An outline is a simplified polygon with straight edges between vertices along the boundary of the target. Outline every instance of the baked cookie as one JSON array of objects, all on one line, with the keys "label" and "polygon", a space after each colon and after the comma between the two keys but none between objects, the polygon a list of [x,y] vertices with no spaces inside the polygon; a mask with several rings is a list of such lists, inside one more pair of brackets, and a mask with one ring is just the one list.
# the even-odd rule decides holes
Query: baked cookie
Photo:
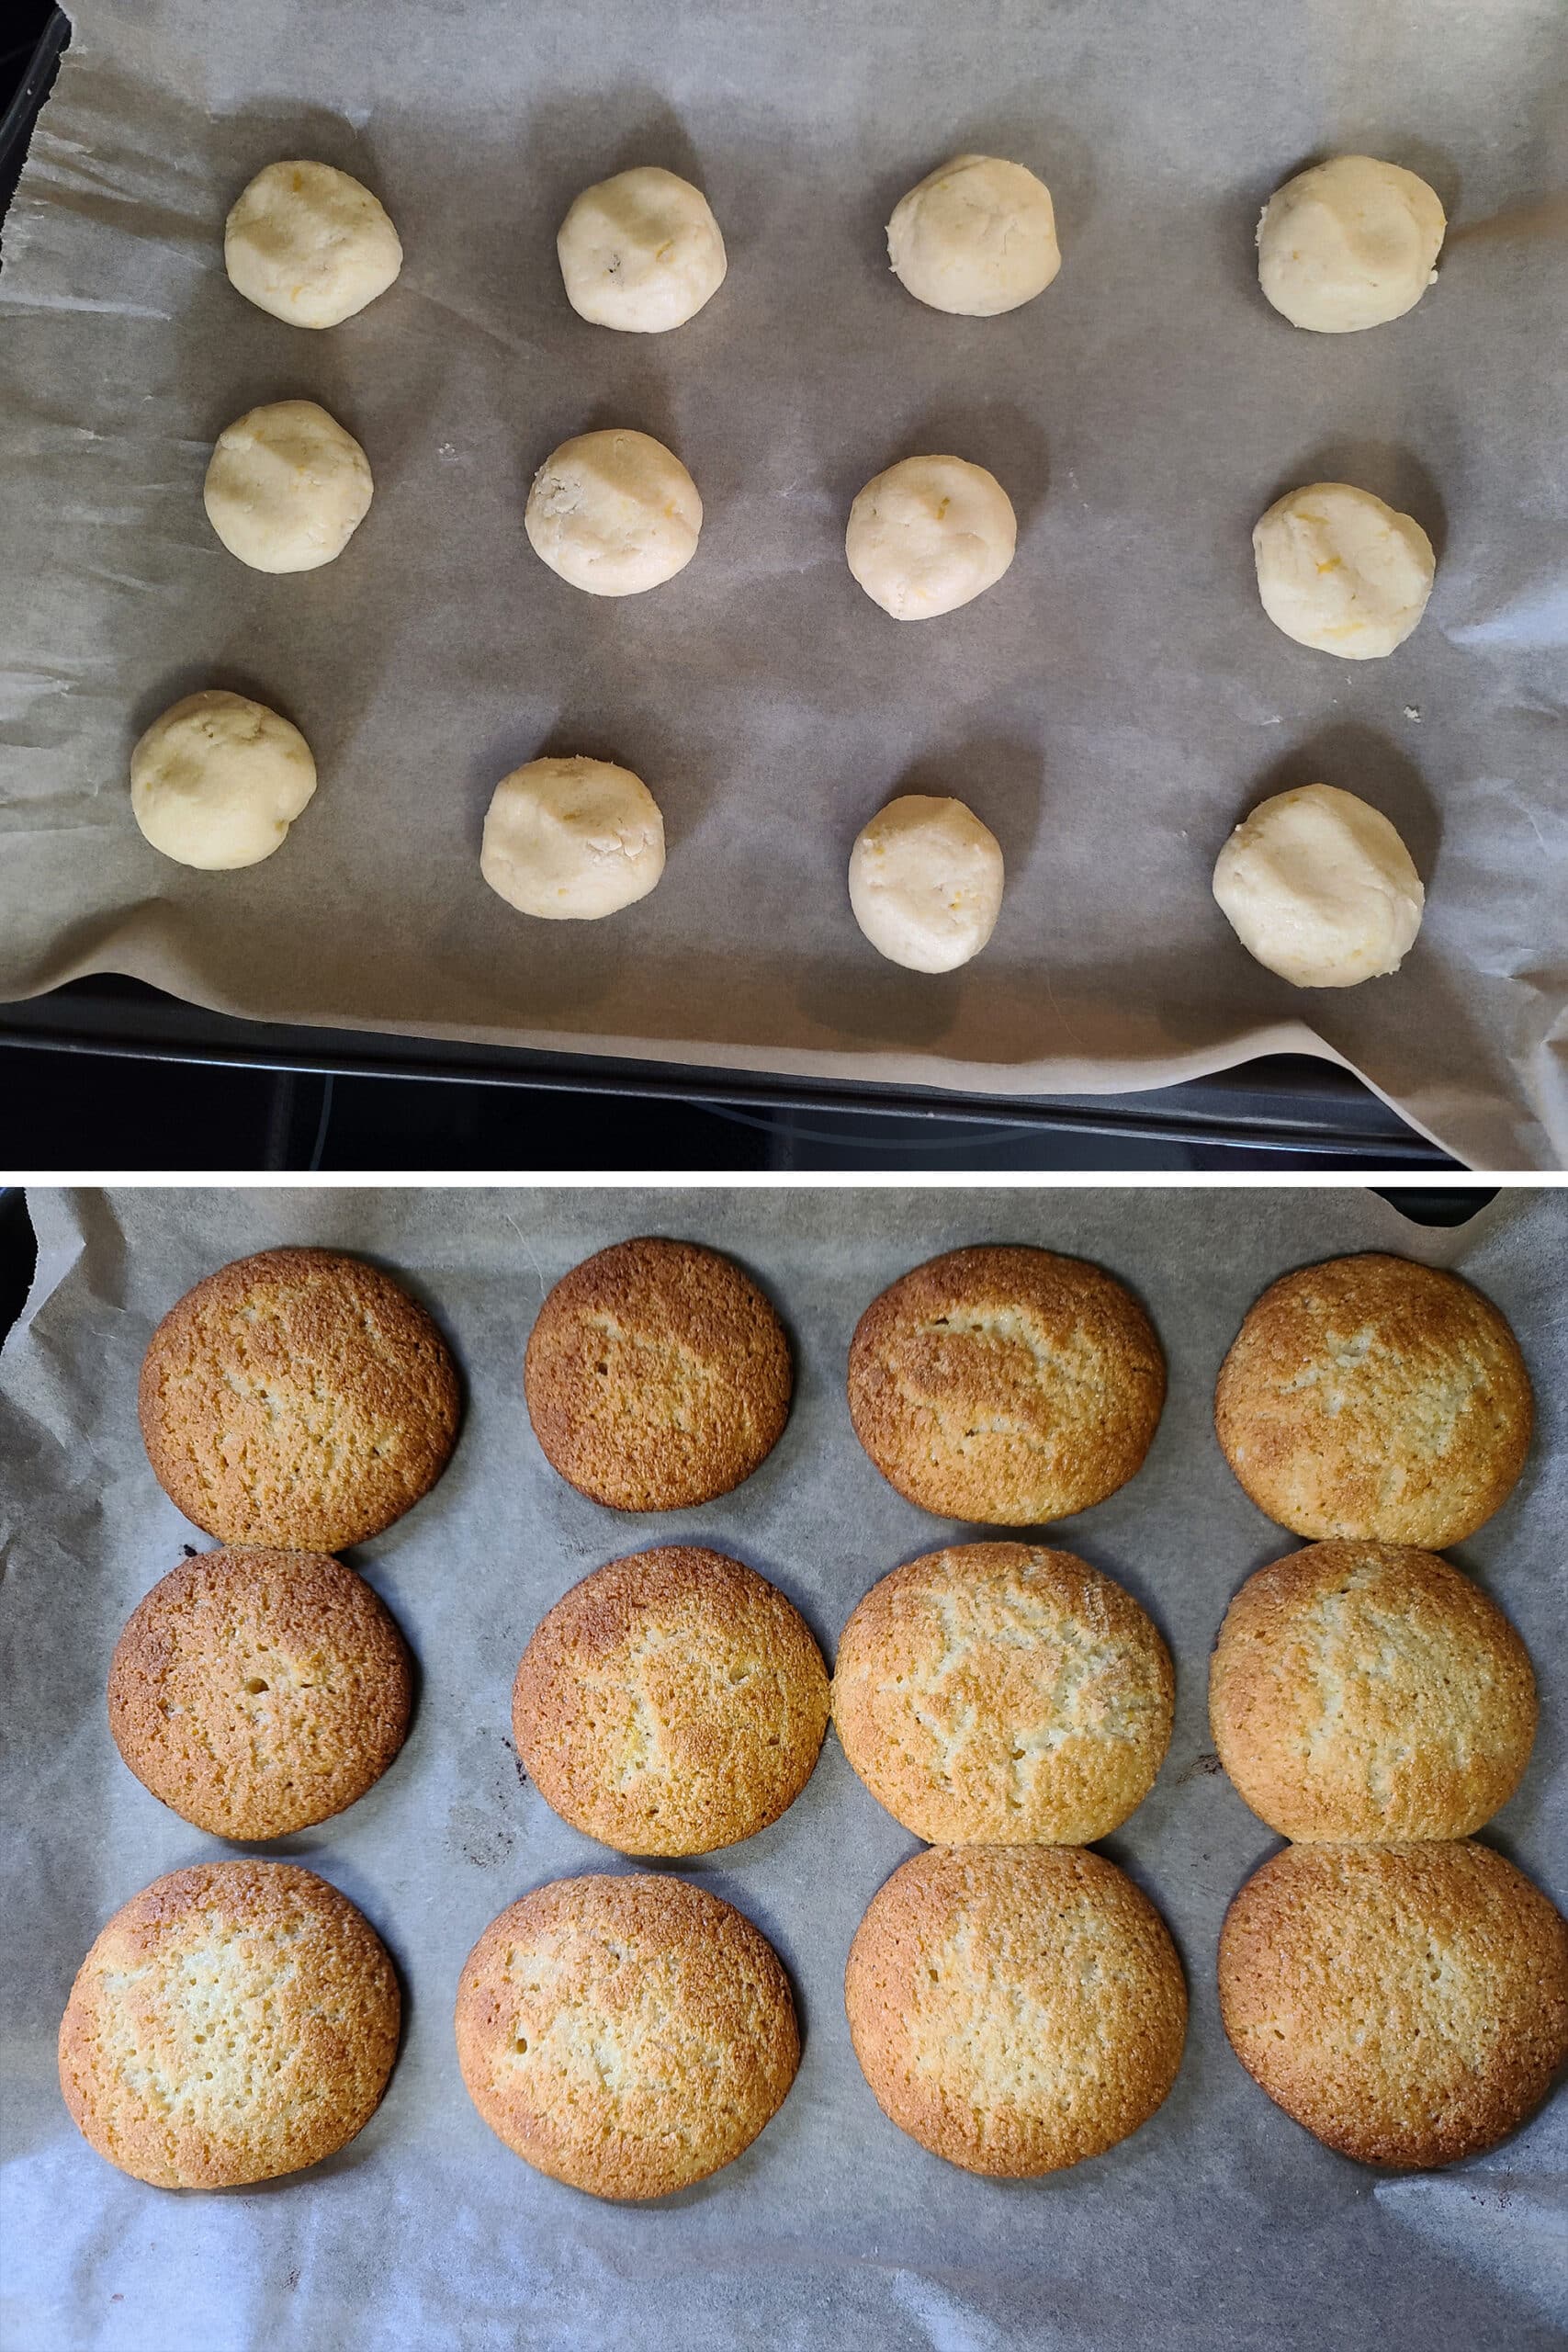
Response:
[{"label": "baked cookie", "polygon": [[1230,1906],[1219,1943],[1219,1990],[1224,2025],[1238,2058],[1274,2102],[1329,2146],[1365,2164],[1427,2168],[1491,2149],[1538,2107],[1568,2054],[1568,1924],[1527,1877],[1492,1849],[1470,1842],[1425,1841],[1400,1845],[1287,1846],[1248,1880]]},{"label": "baked cookie", "polygon": [[1538,1716],[1534,1678],[1526,1646],[1500,1610],[1471,1579],[1429,1552],[1392,1544],[1337,1542],[1311,1546],[1258,1571],[1237,1592],[1222,1626],[1210,1668],[1210,1722],[1219,1758],[1247,1804],[1278,1834],[1296,1841],[1390,1841],[1462,1838],[1484,1823],[1515,1792],[1529,1760]]},{"label": "baked cookie", "polygon": [[1143,1893],[1107,1860],[1075,1848],[940,1848],[918,1854],[894,1873],[873,1900],[851,1944],[844,1996],[854,2052],[874,2094],[888,2118],[931,2152],[972,2172],[1018,2178],[1060,2169],[1108,2150],[1145,2123],[1169,2092],[1183,2053],[1188,2000],[1180,1964],[1163,1920]]},{"label": "baked cookie", "polygon": [[579,1583],[543,1618],[522,1657],[513,1692],[513,1723],[517,1753],[547,1804],[577,1828],[628,1853],[674,1856],[705,1852],[750,1837],[783,1815],[809,1780],[826,1730],[829,1682],[821,1655],[801,1615],[774,1586],[731,1557],[694,1547],[671,1545],[615,1560]]},{"label": "baked cookie", "polygon": [[272,1551],[220,1551],[185,1559],[146,1595],[128,1621],[115,1650],[107,1687],[109,1727],[122,1758],[142,1784],[183,1818],[215,1835],[237,1840],[274,1838],[323,1821],[360,1798],[393,1760],[405,1737],[412,1702],[411,1658],[396,1623],[366,1580],[329,1555]]},{"label": "baked cookie", "polygon": [[457,2053],[464,2082],[482,2119],[503,2142],[537,2170],[604,2199],[651,2199],[698,2181],[739,2156],[767,2124],[786,2097],[798,2064],[799,2040],[790,1984],[770,1944],[742,1914],[709,1893],[671,1876],[588,1875],[546,1884],[500,1914],[480,1938],[463,1967],[455,2014]]},{"label": "baked cookie", "polygon": [[1522,1471],[1531,1433],[1532,1396],[1526,1367],[1509,1326],[1490,1301],[1456,1275],[1394,1256],[1371,1252],[1306,1267],[1274,1283],[1250,1309],[1219,1374],[1214,1417],[1221,1445],[1244,1490],[1275,1521],[1310,1539],[1372,1538],[1437,1550],[1467,1537],[1499,1508]]},{"label": "baked cookie", "polygon": [[1027,1526],[1065,1517],[1101,1500],[1136,1474],[1154,1437],[1165,1395],[1165,1364],[1153,1326],[1130,1292],[1096,1266],[1029,1246],[964,1248],[921,1264],[882,1293],[862,1317],[852,1342],[847,1385],[855,1433],[882,1475],[906,1498],[934,1514],[985,1523]]},{"label": "baked cookie", "polygon": [[762,1292],[728,1258],[696,1244],[639,1238],[607,1248],[576,1266],[546,1296],[526,1346],[524,1384],[530,1420],[547,1458],[570,1483],[593,1499],[623,1510],[661,1510],[699,1505],[736,1487],[758,1467],[784,1431],[792,1391],[791,1355],[779,1317]]},{"label": "baked cookie", "polygon": [[78,1972],[59,2034],[62,2090],[73,2119],[96,2151],[130,2176],[157,2187],[212,2188],[258,2181],[299,2169],[333,2154],[360,2132],[381,2099],[397,2052],[400,2007],[398,1983],[384,1946],[359,1911],[333,1885],[295,1864],[247,1860],[202,1865],[159,1878],[127,1904],[104,1927]]},{"label": "baked cookie", "polygon": [[186,1293],[156,1329],[142,1366],[139,1402],[141,1430],[154,1475],[182,1512],[221,1542],[331,1552],[383,1532],[437,1481],[456,1443],[460,1408],[457,1375],[444,1340],[427,1313],[378,1267],[329,1250],[288,1248],[264,1252],[224,1266]]},{"label": "baked cookie", "polygon": [[1147,1795],[1170,1741],[1174,1677],[1166,1645],[1142,1608],[1119,1584],[1072,1555],[1010,1542],[950,1546],[899,1567],[873,1587],[854,1610],[840,1640],[832,1688],[833,1718],[851,1767],[900,1824],[929,1843],[1087,1845],[1114,1830]]}]

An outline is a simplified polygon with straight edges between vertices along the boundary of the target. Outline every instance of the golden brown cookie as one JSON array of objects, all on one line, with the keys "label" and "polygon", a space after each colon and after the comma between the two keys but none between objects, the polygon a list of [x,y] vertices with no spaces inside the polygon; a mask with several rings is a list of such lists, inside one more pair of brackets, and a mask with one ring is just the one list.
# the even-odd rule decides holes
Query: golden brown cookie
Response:
[{"label": "golden brown cookie", "polygon": [[964,1248],[919,1265],[883,1292],[862,1316],[850,1351],[849,1407],[857,1436],[882,1475],[907,1498],[938,1515],[990,1524],[1033,1525],[1067,1516],[1103,1499],[1136,1474],[1154,1437],[1165,1395],[1165,1368],[1158,1340],[1144,1310],[1122,1285],[1094,1265],[1026,1246]]},{"label": "golden brown cookie", "polygon": [[442,1475],[457,1440],[460,1396],[453,1361],[433,1319],[396,1283],[371,1264],[321,1249],[277,1249],[228,1264],[189,1290],[158,1326],[147,1351],[140,1384],[140,1426],[159,1483],[189,1519],[224,1543],[333,1552],[378,1533],[419,1500]]},{"label": "golden brown cookie", "polygon": [[1214,1417],[1221,1446],[1244,1490],[1275,1521],[1307,1538],[1371,1538],[1438,1549],[1466,1538],[1499,1508],[1522,1471],[1530,1438],[1533,1403],[1528,1374],[1509,1325],[1489,1300],[1453,1274],[1388,1254],[1369,1253],[1309,1266],[1275,1282],[1251,1308],[1220,1371]]},{"label": "golden brown cookie", "polygon": [[1470,1841],[1289,1846],[1262,1866],[1233,1900],[1220,1938],[1219,1988],[1224,2025],[1239,2059],[1273,2101],[1330,2147],[1368,2165],[1432,2167],[1491,2148],[1534,2112],[1568,2054],[1568,1925],[1529,1880],[1495,1851]]},{"label": "golden brown cookie", "polygon": [[457,2002],[456,2032],[461,2075],[483,2120],[536,2170],[604,2199],[655,2198],[702,2179],[739,2155],[771,2120],[788,2092],[799,2061],[798,2030],[788,1979],[769,1943],[742,1914],[709,1893],[670,1875],[588,1875],[546,1884],[498,1916],[464,1963]]},{"label": "golden brown cookie", "polygon": [[119,1635],[107,1687],[110,1730],[123,1760],[142,1783],[183,1818],[215,1835],[239,1840],[272,1838],[321,1822],[361,1797],[393,1760],[405,1736],[412,1699],[409,1651],[390,1614],[363,1578],[329,1555],[253,1550],[208,1553],[184,1560],[144,1597]]},{"label": "golden brown cookie", "polygon": [[573,1487],[599,1502],[625,1510],[660,1510],[695,1506],[732,1490],[758,1467],[784,1431],[792,1393],[791,1358],[781,1321],[767,1297],[730,1259],[695,1244],[640,1238],[607,1248],[578,1265],[550,1290],[539,1311],[525,1353],[525,1389],[530,1420],[547,1458]]},{"label": "golden brown cookie", "polygon": [[670,1545],[614,1561],[571,1589],[541,1622],[523,1656],[513,1685],[513,1721],[517,1752],[546,1801],[575,1827],[630,1854],[679,1856],[708,1851],[750,1837],[783,1815],[810,1778],[828,1721],[828,1676],[819,1650],[800,1614],[773,1585],[730,1557],[696,1547]]},{"label": "golden brown cookie", "polygon": [[1182,2058],[1188,2002],[1181,1968],[1164,1921],[1141,1891],[1107,1860],[1077,1848],[934,1848],[903,1864],[874,1896],[851,1944],[844,1996],[854,2052],[878,2104],[895,2123],[933,2153],[972,2172],[1020,2178],[1062,2168],[1108,2150],[1146,2122],[1168,2093]]},{"label": "golden brown cookie", "polygon": [[1529,1760],[1538,1715],[1534,1678],[1526,1646],[1499,1608],[1468,1577],[1429,1552],[1388,1544],[1337,1542],[1311,1546],[1256,1572],[1231,1602],[1211,1664],[1210,1714],[1216,1752],[1245,1802],[1274,1830],[1292,1840],[1375,1841],[1462,1838],[1481,1826],[1514,1793]]},{"label": "golden brown cookie", "polygon": [[871,1589],[852,1612],[840,1641],[832,1688],[833,1717],[850,1765],[897,1821],[929,1843],[1085,1845],[1108,1834],[1133,1812],[1151,1788],[1169,1743],[1175,1683],[1168,1649],[1147,1614],[1121,1586],[1073,1555],[1010,1542],[950,1546],[899,1567]]},{"label": "golden brown cookie", "polygon": [[359,1911],[330,1883],[293,1864],[245,1860],[202,1865],[159,1878],[127,1904],[104,1927],[78,1972],[59,2034],[62,2092],[73,2120],[96,2151],[130,2176],[158,2187],[217,2188],[263,2180],[308,2166],[341,2148],[364,2127],[381,2099],[397,2053],[400,2004],[397,1980],[384,1946]]}]

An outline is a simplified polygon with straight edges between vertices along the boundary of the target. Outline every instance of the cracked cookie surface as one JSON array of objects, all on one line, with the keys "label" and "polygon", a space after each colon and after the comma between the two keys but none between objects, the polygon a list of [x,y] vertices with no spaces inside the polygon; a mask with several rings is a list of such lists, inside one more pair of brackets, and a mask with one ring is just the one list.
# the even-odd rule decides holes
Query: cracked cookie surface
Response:
[{"label": "cracked cookie surface", "polygon": [[323,1821],[357,1801],[387,1769],[403,1744],[412,1699],[408,1647],[389,1611],[364,1578],[329,1555],[239,1549],[200,1555],[182,1562],[144,1597],[120,1633],[107,1679],[109,1728],[125,1764],[153,1794],[185,1819],[215,1835],[241,1840],[274,1838]]},{"label": "cracked cookie surface", "polygon": [[144,1358],[138,1399],[141,1432],[155,1476],[186,1516],[223,1543],[333,1552],[378,1534],[417,1502],[440,1477],[457,1442],[460,1392],[452,1357],[432,1317],[395,1282],[371,1264],[321,1249],[279,1249],[232,1262],[194,1285],[158,1325]]},{"label": "cracked cookie surface", "polygon": [[917,1267],[881,1294],[860,1318],[851,1348],[848,1385],[851,1417],[863,1447],[886,1478],[906,1498],[935,1514],[990,1524],[1032,1525],[1065,1517],[1103,1499],[1136,1474],[1153,1439],[1165,1397],[1165,1366],[1157,1337],[1141,1306],[1119,1282],[1093,1264],[1023,1245],[961,1249]]}]

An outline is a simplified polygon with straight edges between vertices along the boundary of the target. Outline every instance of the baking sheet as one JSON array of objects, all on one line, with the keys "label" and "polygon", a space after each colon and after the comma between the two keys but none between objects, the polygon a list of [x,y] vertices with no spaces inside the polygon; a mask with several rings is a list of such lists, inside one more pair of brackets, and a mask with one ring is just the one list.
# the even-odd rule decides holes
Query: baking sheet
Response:
[{"label": "baking sheet", "polygon": [[[459,2352],[862,2347],[949,2352],[1388,2346],[1388,2352],[1503,2352],[1562,2343],[1567,2320],[1568,2096],[1494,2154],[1435,2176],[1382,2177],[1323,2150],[1256,2090],[1224,2044],[1213,1985],[1216,1937],[1228,1897],[1275,1843],[1214,1770],[1204,1705],[1205,1657],[1230,1594],[1254,1567],[1291,1548],[1233,1483],[1213,1440],[1208,1400],[1221,1355],[1258,1288],[1294,1261],[1374,1244],[1462,1268],[1509,1314],[1537,1380],[1540,1437],[1515,1497],[1457,1557],[1500,1598],[1532,1650],[1542,1690],[1542,1731],[1523,1790],[1487,1834],[1563,1904],[1568,1353],[1562,1281],[1568,1200],[1506,1194],[1460,1235],[1426,1233],[1373,1197],[1351,1193],[604,1192],[231,1192],[34,1194],[40,1265],[29,1310],[0,1361],[0,1458],[6,1462],[0,1640],[8,1700],[10,1839],[4,1899],[6,2352]],[[1099,1257],[1140,1290],[1169,1353],[1170,1397],[1145,1470],[1058,1538],[1125,1581],[1160,1623],[1178,1665],[1176,1734],[1156,1791],[1106,1849],[1151,1892],[1177,1936],[1193,1995],[1190,2037],[1176,2090],[1150,2125],[1105,2157],[1033,2185],[979,2180],[930,2156],[883,2119],[852,2059],[840,1990],[849,1939],[874,1889],[914,1847],[852,1776],[831,1734],[804,1797],[761,1837],[678,1868],[737,1903],[773,1940],[794,1977],[806,2031],[802,2072],[780,2115],[746,2155],[706,2184],[650,2208],[601,2204],[530,2172],[479,2123],[457,2075],[449,2017],[460,1962],[488,1920],[533,1884],[585,1869],[626,1867],[548,1813],[508,1748],[510,1679],[537,1618],[581,1574],[650,1541],[694,1540],[732,1550],[780,1583],[829,1653],[854,1601],[881,1573],[953,1533],[885,1487],[853,1441],[842,1389],[856,1317],[880,1286],[931,1250],[982,1239],[1030,1239]],[[340,1818],[266,1849],[305,1858],[360,1904],[392,1948],[408,1996],[406,2041],[384,2107],[342,2155],[294,2180],[215,2195],[156,2192],[117,2174],[81,2141],[58,2098],[53,2039],[73,1973],[102,1920],[152,1877],[224,1849],[161,1807],[118,1762],[103,1717],[106,1668],[124,1616],[196,1536],[152,1482],[135,1428],[135,1374],[154,1321],[184,1287],[230,1256],[285,1240],[349,1247],[400,1271],[441,1317],[468,1385],[463,1440],[439,1488],[381,1540],[353,1555],[390,1604],[419,1657],[421,1695],[409,1745],[377,1789]],[[540,1296],[583,1253],[640,1229],[693,1237],[738,1252],[782,1307],[798,1356],[797,1400],[781,1445],[737,1494],[694,1512],[621,1517],[580,1498],[546,1466],[525,1420],[519,1364]]]},{"label": "baking sheet", "polygon": [[[1252,0],[669,0],[653,11],[600,0],[521,10],[497,0],[77,0],[73,38],[6,228],[1,292],[0,998],[111,969],[234,1014],[849,1079],[1028,1093],[1155,1087],[1269,1051],[1316,1051],[1348,1062],[1427,1133],[1476,1166],[1553,1166],[1568,1160],[1568,788],[1565,779],[1562,309],[1568,284],[1561,0],[1327,0],[1260,10]],[[1246,957],[1211,900],[1209,872],[1229,828],[1266,792],[1320,778],[1360,792],[1395,819],[1428,883],[1427,926],[1400,977],[1349,991],[1296,992]],[[1453,219],[1438,288],[1393,327],[1327,339],[1293,331],[1258,295],[1250,240],[1263,197],[1314,153],[1361,147],[1426,172]],[[200,876],[162,860],[133,828],[125,775],[135,733],[179,694],[216,683],[259,695],[304,727],[322,787],[282,853],[242,876]],[[1250,525],[1282,489],[1324,475],[1354,479],[1417,514],[1442,559],[1425,625],[1389,662],[1346,664],[1292,644],[1262,616],[1251,574]],[[547,747],[615,755],[645,775],[666,813],[671,864],[654,897],[604,925],[530,924],[480,881],[479,829],[497,778]],[[520,514],[531,470],[567,435],[614,421],[650,429],[687,460],[705,502],[700,557],[657,594],[602,601],[570,591],[527,550]],[[299,152],[355,170],[388,201],[408,254],[395,290],[329,334],[294,332],[243,301],[220,268],[223,214],[254,168]],[[199,484],[217,431],[259,401],[320,398],[367,446],[377,498],[345,556],[319,572],[269,580],[231,560],[205,524]],[[913,302],[886,270],[881,230],[898,194],[964,147],[1016,154],[1050,182],[1066,260],[1044,299],[1001,321],[951,320]],[[675,335],[617,335],[578,322],[560,291],[552,232],[581,184],[631,161],[661,161],[705,185],[731,254],[721,295]],[[886,965],[854,928],[843,878],[853,834],[889,795],[908,787],[966,797],[1003,842],[1010,888],[992,946],[964,972],[932,980]],[[851,496],[895,457],[937,447],[987,464],[1014,497],[1021,547],[1005,582],[948,619],[900,628],[855,588],[841,557]]]}]

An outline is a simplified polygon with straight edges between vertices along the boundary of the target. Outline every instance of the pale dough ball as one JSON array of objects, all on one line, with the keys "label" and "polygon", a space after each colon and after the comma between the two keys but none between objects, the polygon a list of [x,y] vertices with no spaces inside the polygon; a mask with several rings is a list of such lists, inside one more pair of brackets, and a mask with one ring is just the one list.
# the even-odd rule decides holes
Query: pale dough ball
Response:
[{"label": "pale dough ball", "polygon": [[910,795],[895,798],[874,816],[858,836],[850,857],[849,889],[852,910],[864,935],[885,957],[909,969],[935,974],[956,968],[981,952],[992,934],[1000,908],[1004,880],[1003,856],[998,840],[964,802],[954,798]]},{"label": "pale dough ball", "polygon": [[1423,616],[1435,578],[1435,553],[1421,526],[1367,491],[1344,483],[1314,483],[1289,493],[1267,511],[1253,530],[1258,585],[1266,614],[1284,633],[1303,645],[1357,662],[1388,656],[1412,633]]},{"label": "pale dough ball", "polygon": [[147,841],[164,854],[186,865],[215,872],[258,864],[278,848],[316,789],[316,769],[306,740],[291,723],[268,707],[237,694],[211,689],[186,697],[165,710],[141,737],[130,757],[132,814]]},{"label": "pale dough ball", "polygon": [[695,551],[703,517],[702,502],[689,473],[669,449],[648,435],[634,430],[609,429],[585,434],[557,447],[536,475],[526,504],[525,525],[530,543],[544,562],[572,585],[595,595],[620,596],[654,589],[684,569]]},{"label": "pale dough ball", "polygon": [[1348,792],[1317,783],[1266,799],[1235,829],[1220,854],[1213,876],[1213,895],[1244,945],[1258,961],[1301,988],[1345,987],[1396,970],[1418,933],[1424,905],[1423,886],[1398,831],[1382,814]]},{"label": "pale dough ball", "polygon": [[1435,277],[1434,266],[1447,230],[1442,204],[1429,186],[1409,170],[1361,155],[1348,155],[1311,167],[1286,183],[1265,206],[1258,229],[1259,278],[1263,292],[1275,308],[1299,327],[1327,334],[1355,332],[1399,318],[1414,307]]},{"label": "pale dough ball", "polygon": [[1045,186],[1023,166],[1003,159],[965,153],[953,159],[911,189],[898,203],[886,228],[892,269],[911,294],[930,306],[950,313],[983,317],[1007,312],[1034,299],[1055,278],[1061,264],[1052,198]]},{"label": "pale dough ball", "polygon": [[254,409],[225,429],[218,440],[205,477],[204,502],[209,519],[223,545],[243,562],[265,573],[289,573],[318,568],[338,557],[369,508],[374,485],[364,448],[325,410],[310,401],[292,400]]},{"label": "pale dough ball", "polygon": [[851,571],[863,589],[895,619],[914,620],[942,615],[974,599],[1001,578],[1013,560],[1017,521],[1008,495],[988,470],[953,456],[930,456],[906,458],[872,480],[853,501],[846,531],[846,555]]},{"label": "pale dough ball", "polygon": [[588,322],[626,332],[661,333],[681,326],[703,308],[725,278],[727,259],[722,235],[704,194],[693,185],[661,167],[645,166],[626,170],[582,191],[570,209],[558,233],[558,252],[566,292],[572,308]]},{"label": "pale dough ball", "polygon": [[392,284],[401,268],[402,250],[392,222],[377,198],[353,176],[328,164],[288,160],[268,165],[246,186],[227,218],[224,238],[225,266],[231,284],[257,307],[291,323],[317,330],[333,326],[364,308]]},{"label": "pale dough ball", "polygon": [[582,757],[544,757],[517,769],[497,786],[485,820],[480,861],[482,876],[497,893],[523,913],[550,919],[595,919],[607,916],[648,895],[659,881],[665,863],[663,822],[659,807],[640,778],[620,765]]}]

